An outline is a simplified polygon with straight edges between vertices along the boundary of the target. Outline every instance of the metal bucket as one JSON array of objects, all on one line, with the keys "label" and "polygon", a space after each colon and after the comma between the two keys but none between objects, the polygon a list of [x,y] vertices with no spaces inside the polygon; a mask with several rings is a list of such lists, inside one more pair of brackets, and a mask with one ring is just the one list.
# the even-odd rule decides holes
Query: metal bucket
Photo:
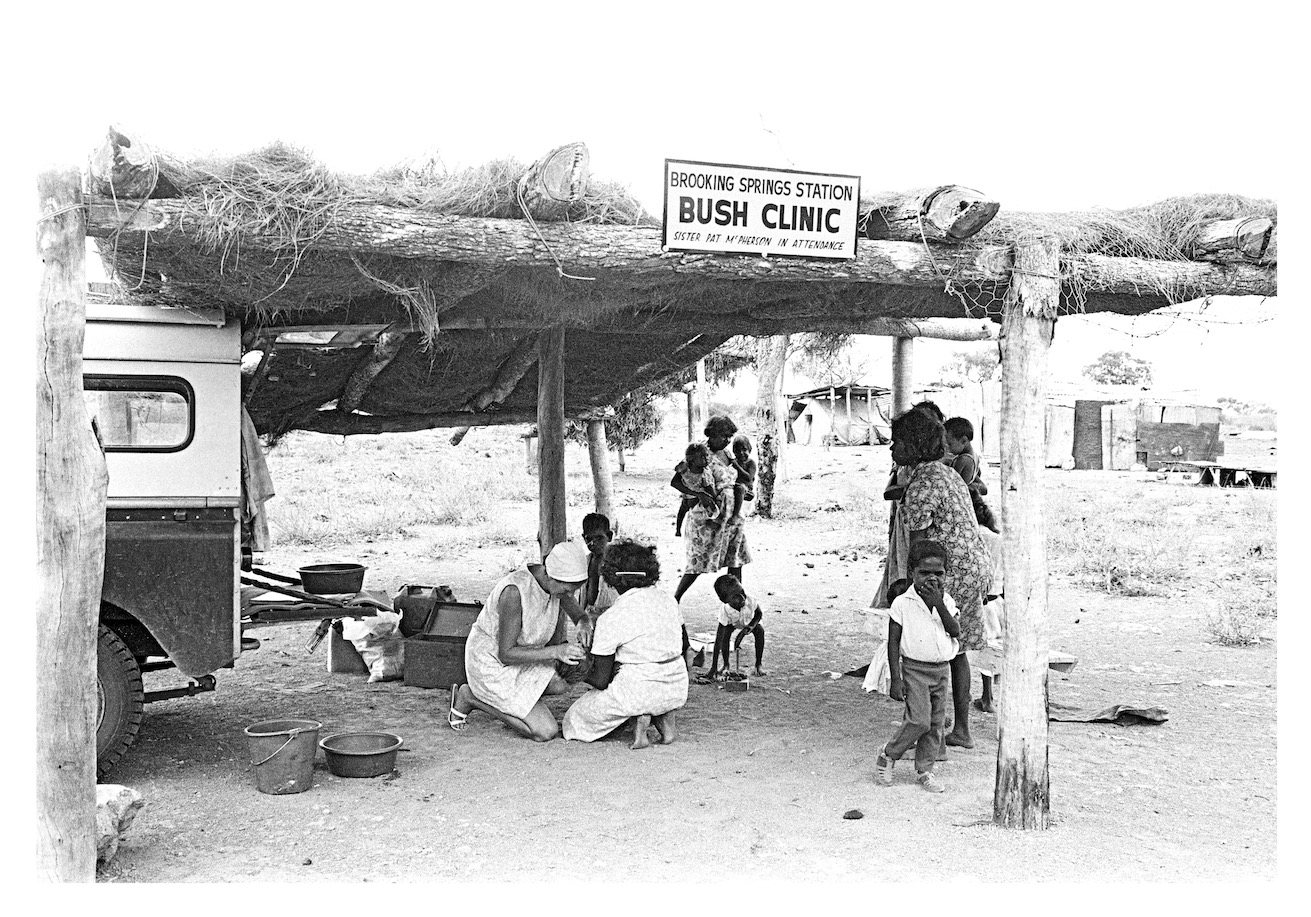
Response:
[{"label": "metal bucket", "polygon": [[251,725],[244,730],[258,791],[275,795],[298,793],[310,788],[319,732],[322,723],[309,720],[290,719],[263,722]]}]

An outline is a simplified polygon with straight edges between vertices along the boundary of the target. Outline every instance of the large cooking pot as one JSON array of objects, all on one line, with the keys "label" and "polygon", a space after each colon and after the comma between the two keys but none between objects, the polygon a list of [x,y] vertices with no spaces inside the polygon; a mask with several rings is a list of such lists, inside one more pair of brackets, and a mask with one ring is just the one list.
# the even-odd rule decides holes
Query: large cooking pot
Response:
[{"label": "large cooking pot", "polygon": [[366,567],[360,564],[346,563],[326,563],[306,566],[298,569],[303,587],[306,592],[317,595],[328,595],[361,592]]}]

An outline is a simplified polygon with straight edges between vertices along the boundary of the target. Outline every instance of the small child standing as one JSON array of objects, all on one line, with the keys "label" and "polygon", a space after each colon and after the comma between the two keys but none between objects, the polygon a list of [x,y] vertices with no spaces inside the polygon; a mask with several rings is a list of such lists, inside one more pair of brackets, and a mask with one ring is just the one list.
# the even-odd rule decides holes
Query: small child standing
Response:
[{"label": "small child standing", "polygon": [[714,473],[710,469],[711,454],[705,443],[696,442],[688,445],[685,454],[685,459],[676,467],[676,471],[681,477],[682,483],[696,493],[682,497],[676,519],[675,534],[681,536],[681,527],[685,517],[691,506],[698,502],[697,494],[703,494],[711,497],[716,503],[715,510],[707,510],[707,520],[712,521],[722,521],[727,514],[726,495],[721,493],[717,486]]},{"label": "small child standing", "polygon": [[742,509],[744,501],[754,500],[754,488],[757,471],[757,463],[751,456],[752,447],[750,439],[744,434],[738,433],[732,441],[733,465],[737,472],[737,479],[734,486],[734,502],[729,524],[737,524],[743,522]]},{"label": "small child standing", "polygon": [[876,780],[886,786],[892,785],[895,762],[914,746],[914,763],[919,784],[928,792],[941,793],[944,789],[933,774],[934,763],[943,744],[947,704],[950,696],[950,661],[958,654],[960,629],[954,600],[944,592],[947,553],[940,543],[922,539],[911,544],[908,560],[912,586],[893,602],[889,611],[888,659],[891,676],[889,693],[893,700],[905,701],[905,716],[900,728],[881,750],[876,761]]},{"label": "small child standing", "polygon": [[999,532],[994,514],[981,497],[987,493],[987,486],[982,480],[980,462],[972,444],[974,430],[971,422],[963,417],[953,417],[944,422],[947,454],[942,461],[957,471],[967,486],[978,523],[995,533]]},{"label": "small child standing", "polygon": [[755,646],[755,663],[753,674],[757,676],[767,675],[761,668],[765,639],[762,621],[763,614],[759,603],[746,594],[742,584],[735,576],[724,574],[717,578],[714,584],[715,591],[723,604],[719,613],[712,663],[706,678],[713,680],[719,674],[718,661],[722,652],[725,671],[729,668],[729,644],[734,628],[741,629],[733,649],[739,649],[748,632],[753,635]]}]

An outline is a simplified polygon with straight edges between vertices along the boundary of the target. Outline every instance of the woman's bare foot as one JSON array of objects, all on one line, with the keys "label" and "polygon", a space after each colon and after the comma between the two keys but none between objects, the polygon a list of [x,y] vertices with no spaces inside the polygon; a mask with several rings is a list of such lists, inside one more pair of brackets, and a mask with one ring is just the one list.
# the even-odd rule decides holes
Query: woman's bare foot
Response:
[{"label": "woman's bare foot", "polygon": [[758,677],[762,677],[768,674],[758,666],[756,666],[753,671],[753,675]]},{"label": "woman's bare foot", "polygon": [[635,718],[634,729],[634,739],[630,749],[635,750],[648,747],[651,744],[647,735],[647,730],[651,724],[651,715],[644,714]]},{"label": "woman's bare foot", "polygon": [[671,744],[675,741],[676,735],[676,729],[674,713],[673,711],[653,717],[653,722],[659,732],[660,740],[660,744],[667,745]]},{"label": "woman's bare foot", "polygon": [[973,706],[979,710],[988,713],[995,713],[995,708],[990,698],[988,699],[981,698],[973,701]]}]

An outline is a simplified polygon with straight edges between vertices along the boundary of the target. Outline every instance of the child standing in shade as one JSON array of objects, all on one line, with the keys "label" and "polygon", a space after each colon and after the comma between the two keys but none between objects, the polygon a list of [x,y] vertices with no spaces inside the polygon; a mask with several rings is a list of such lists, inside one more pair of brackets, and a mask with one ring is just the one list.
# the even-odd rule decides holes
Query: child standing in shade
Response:
[{"label": "child standing in shade", "polygon": [[921,539],[911,544],[908,561],[912,587],[896,598],[889,610],[888,657],[890,672],[890,698],[905,701],[905,716],[900,728],[881,750],[876,761],[876,780],[886,786],[892,786],[895,763],[913,747],[917,781],[924,790],[940,794],[944,789],[933,773],[934,763],[943,744],[947,705],[950,694],[950,661],[958,654],[960,629],[955,602],[944,590],[947,554],[941,543]]},{"label": "child standing in shade", "polygon": [[685,486],[695,492],[682,497],[676,521],[676,535],[681,535],[681,526],[688,511],[698,500],[699,495],[709,496],[715,503],[715,508],[707,511],[707,520],[717,525],[722,523],[728,514],[727,494],[717,488],[715,475],[710,469],[711,454],[705,443],[690,443],[685,452],[685,459],[675,469]]},{"label": "child standing in shade", "polygon": [[738,649],[748,633],[753,635],[755,646],[755,663],[753,674],[757,676],[765,676],[761,667],[763,656],[765,638],[760,605],[746,593],[740,581],[732,575],[724,574],[715,581],[714,586],[717,595],[723,604],[720,610],[711,667],[706,677],[712,681],[719,673],[718,662],[722,651],[725,671],[729,669],[729,645],[733,629],[740,630],[733,649]]},{"label": "child standing in shade", "polygon": [[737,479],[734,486],[734,501],[732,513],[729,520],[730,525],[743,522],[742,509],[744,501],[754,500],[754,489],[758,463],[751,457],[752,446],[750,440],[746,435],[738,433],[732,441],[733,466],[737,472]]}]

